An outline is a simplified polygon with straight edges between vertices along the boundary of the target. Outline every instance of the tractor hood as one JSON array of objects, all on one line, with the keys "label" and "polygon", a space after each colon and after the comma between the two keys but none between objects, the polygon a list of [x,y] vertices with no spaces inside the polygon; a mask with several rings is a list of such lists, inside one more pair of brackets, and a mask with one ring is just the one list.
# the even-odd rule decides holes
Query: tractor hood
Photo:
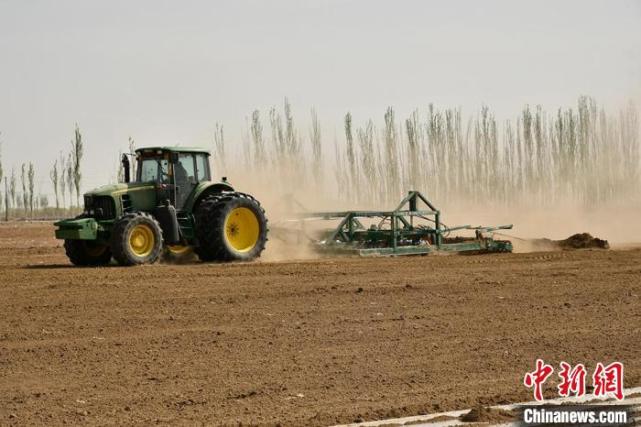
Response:
[{"label": "tractor hood", "polygon": [[151,190],[155,188],[154,183],[121,183],[117,184],[111,184],[102,186],[94,189],[84,194],[90,196],[116,196],[127,193],[131,191],[146,189]]},{"label": "tractor hood", "polygon": [[[157,190],[155,182],[149,182],[145,183],[121,183],[102,186],[84,194],[85,206],[86,209],[97,208],[102,208],[103,212],[109,213],[105,219],[119,218],[126,210],[141,211],[152,211],[157,205]],[[106,207],[99,204],[105,203],[104,198],[109,198],[114,201]]]}]

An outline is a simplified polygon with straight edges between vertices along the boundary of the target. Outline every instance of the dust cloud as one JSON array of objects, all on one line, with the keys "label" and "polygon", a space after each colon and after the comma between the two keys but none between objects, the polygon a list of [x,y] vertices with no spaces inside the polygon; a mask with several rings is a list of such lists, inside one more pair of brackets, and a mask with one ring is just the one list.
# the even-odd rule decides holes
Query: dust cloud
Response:
[{"label": "dust cloud", "polygon": [[[641,247],[641,223],[638,219],[641,212],[641,205],[622,202],[592,208],[570,202],[550,207],[538,207],[514,205],[472,204],[462,201],[441,203],[437,200],[430,200],[441,210],[443,223],[449,226],[463,225],[480,226],[513,224],[513,229],[497,232],[495,238],[511,240],[516,253],[563,250],[557,243],[575,234],[588,233],[594,237],[608,241],[612,249],[627,249]],[[265,261],[278,261],[315,258],[320,256],[314,249],[314,242],[320,239],[323,233],[335,227],[337,223],[323,220],[301,221],[299,215],[311,212],[362,209],[393,210],[398,202],[377,206],[361,204],[340,199],[336,188],[326,186],[320,188],[310,183],[293,185],[289,188],[281,186],[268,177],[262,180],[251,176],[236,181],[232,172],[230,179],[237,190],[251,194],[259,200],[266,211],[270,226],[269,241],[261,259]],[[429,191],[419,190],[430,199]],[[464,236],[471,232],[460,232]]]}]

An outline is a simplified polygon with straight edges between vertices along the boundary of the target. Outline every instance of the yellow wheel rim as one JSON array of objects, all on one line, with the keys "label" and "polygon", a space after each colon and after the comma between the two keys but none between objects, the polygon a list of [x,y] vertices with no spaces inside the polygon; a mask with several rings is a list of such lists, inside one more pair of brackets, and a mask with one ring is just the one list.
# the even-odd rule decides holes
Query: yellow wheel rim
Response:
[{"label": "yellow wheel rim", "polygon": [[167,245],[167,248],[172,254],[177,255],[182,255],[187,253],[191,250],[191,246],[175,245]]},{"label": "yellow wheel rim", "polygon": [[151,254],[155,245],[155,237],[152,229],[147,224],[139,224],[134,227],[131,232],[129,238],[129,245],[132,252],[139,257],[145,257]]},{"label": "yellow wheel rim", "polygon": [[225,238],[228,244],[235,250],[239,252],[247,252],[253,249],[256,245],[259,239],[260,228],[258,219],[254,212],[247,208],[242,207],[233,209],[226,218],[224,226]]}]

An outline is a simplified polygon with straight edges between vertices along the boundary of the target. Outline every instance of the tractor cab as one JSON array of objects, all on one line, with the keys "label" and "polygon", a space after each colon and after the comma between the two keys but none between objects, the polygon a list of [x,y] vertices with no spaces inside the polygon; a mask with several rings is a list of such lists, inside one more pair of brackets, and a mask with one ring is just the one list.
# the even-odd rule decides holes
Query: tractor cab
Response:
[{"label": "tractor cab", "polygon": [[[154,184],[156,189],[156,200],[162,201],[167,200],[179,211],[183,210],[187,202],[199,183],[211,181],[211,173],[209,163],[209,152],[199,149],[153,147],[137,150],[135,154],[135,183],[142,184]],[[125,170],[125,182],[130,175],[128,158],[125,154],[123,158],[123,166]]]}]

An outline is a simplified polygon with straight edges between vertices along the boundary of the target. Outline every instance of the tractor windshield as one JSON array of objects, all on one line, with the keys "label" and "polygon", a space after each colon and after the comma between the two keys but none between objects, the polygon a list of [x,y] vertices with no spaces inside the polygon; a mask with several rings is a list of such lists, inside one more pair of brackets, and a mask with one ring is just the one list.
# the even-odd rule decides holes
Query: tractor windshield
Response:
[{"label": "tractor windshield", "polygon": [[169,161],[168,156],[163,154],[159,155],[155,154],[156,155],[143,155],[138,158],[137,178],[137,182],[145,183],[146,182],[156,182],[169,183]]}]

